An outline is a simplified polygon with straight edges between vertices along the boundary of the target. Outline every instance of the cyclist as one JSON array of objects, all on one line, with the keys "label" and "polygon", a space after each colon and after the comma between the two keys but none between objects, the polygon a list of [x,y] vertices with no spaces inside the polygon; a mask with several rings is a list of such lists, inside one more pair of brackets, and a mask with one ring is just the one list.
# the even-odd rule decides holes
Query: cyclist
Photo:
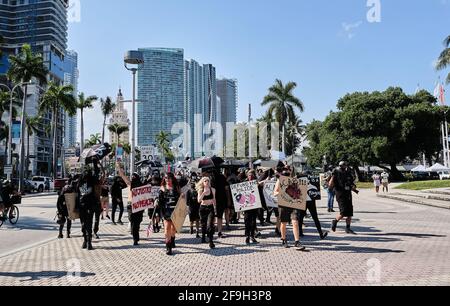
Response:
[{"label": "cyclist", "polygon": [[0,213],[3,217],[3,212],[8,209],[12,207],[11,195],[16,195],[18,194],[17,190],[14,186],[10,181],[4,181],[0,186],[0,199],[1,197],[0,204]]}]

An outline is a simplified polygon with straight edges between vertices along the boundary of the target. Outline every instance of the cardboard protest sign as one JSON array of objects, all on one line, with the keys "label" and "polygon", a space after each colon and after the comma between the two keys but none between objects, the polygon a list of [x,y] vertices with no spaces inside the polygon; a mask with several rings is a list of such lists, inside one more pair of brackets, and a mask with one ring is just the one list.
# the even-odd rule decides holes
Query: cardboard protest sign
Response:
[{"label": "cardboard protest sign", "polygon": [[275,182],[269,181],[271,182],[266,182],[264,185],[263,192],[267,207],[273,208],[277,208],[278,206],[277,202],[277,198],[273,195],[276,184],[276,182]]},{"label": "cardboard protest sign", "polygon": [[67,193],[64,195],[69,217],[70,221],[74,221],[80,218],[80,216],[78,211],[76,208],[76,203],[78,195],[77,193]]},{"label": "cardboard protest sign", "polygon": [[132,213],[136,213],[142,211],[149,208],[153,208],[154,206],[154,193],[152,192],[154,187],[150,185],[149,185],[141,187],[137,188],[131,190],[132,198]]},{"label": "cardboard protest sign", "polygon": [[308,178],[309,182],[308,191],[308,201],[316,200],[317,201],[321,200],[321,181],[319,176],[309,176]]},{"label": "cardboard protest sign", "polygon": [[184,223],[189,211],[187,204],[186,195],[182,194],[179,199],[177,205],[172,214],[171,219],[176,229],[177,233],[181,233]]},{"label": "cardboard protest sign", "polygon": [[258,181],[250,181],[242,183],[229,186],[230,187],[232,194],[234,206],[236,212],[242,212],[262,208],[262,205],[259,193],[258,186]]},{"label": "cardboard protest sign", "polygon": [[278,196],[278,205],[281,207],[290,208],[299,210],[306,211],[306,206],[308,186],[308,181],[305,179],[300,179],[288,177],[280,177],[280,192]]}]

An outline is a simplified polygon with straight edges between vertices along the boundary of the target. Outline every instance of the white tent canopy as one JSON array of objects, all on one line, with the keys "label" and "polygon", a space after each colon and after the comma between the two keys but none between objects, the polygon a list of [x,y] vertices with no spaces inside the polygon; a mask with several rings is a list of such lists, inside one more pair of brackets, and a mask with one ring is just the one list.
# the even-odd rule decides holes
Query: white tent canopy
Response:
[{"label": "white tent canopy", "polygon": [[431,167],[427,169],[426,170],[430,172],[443,171],[450,171],[450,168],[444,166],[438,163],[436,164]]},{"label": "white tent canopy", "polygon": [[411,172],[427,172],[427,169],[424,167],[426,166],[420,165],[416,167],[411,170]]}]

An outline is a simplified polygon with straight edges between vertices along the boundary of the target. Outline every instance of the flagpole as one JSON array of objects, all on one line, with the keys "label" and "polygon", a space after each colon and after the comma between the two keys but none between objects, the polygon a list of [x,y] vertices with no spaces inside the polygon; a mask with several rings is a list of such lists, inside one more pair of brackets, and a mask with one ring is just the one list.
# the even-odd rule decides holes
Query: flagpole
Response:
[{"label": "flagpole", "polygon": [[[450,152],[449,141],[448,126],[448,122],[446,117],[445,119],[445,135],[446,133],[445,142],[446,146],[447,160],[447,167],[449,167],[450,165]],[[446,111],[445,114],[446,116]]]},{"label": "flagpole", "polygon": [[448,163],[447,158],[448,157],[446,152],[445,137],[445,129],[444,124],[443,122],[441,126],[442,132],[443,148],[443,160],[445,167],[448,167]]}]

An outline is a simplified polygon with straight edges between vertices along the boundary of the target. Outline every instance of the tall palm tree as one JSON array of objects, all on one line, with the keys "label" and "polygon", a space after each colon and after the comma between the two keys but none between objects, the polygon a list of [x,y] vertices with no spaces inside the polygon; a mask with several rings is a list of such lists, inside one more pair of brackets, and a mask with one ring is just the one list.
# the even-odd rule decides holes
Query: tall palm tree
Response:
[{"label": "tall palm tree", "polygon": [[91,96],[85,97],[85,93],[80,93],[78,96],[77,107],[80,111],[81,119],[81,153],[84,149],[84,110],[86,109],[90,109],[94,107],[93,103],[98,100],[98,97],[93,95]]},{"label": "tall palm tree", "polygon": [[[45,68],[43,58],[41,54],[37,55],[33,53],[30,44],[24,44],[19,54],[10,56],[9,58],[10,66],[7,75],[8,79],[17,84],[23,83],[23,91],[24,93],[23,97],[21,123],[23,123],[21,129],[22,140],[25,133],[26,103],[28,92],[28,83],[33,79],[37,79],[42,84],[47,84],[47,76],[48,70]],[[22,187],[25,157],[24,155],[25,151],[25,145],[23,140],[21,141],[20,152],[20,186]]]},{"label": "tall palm tree", "polygon": [[101,137],[99,133],[95,134],[94,136],[94,134],[90,136],[90,139],[85,140],[85,148],[89,148],[99,144],[101,144]]},{"label": "tall palm tree", "polygon": [[281,80],[277,79],[274,85],[270,88],[267,96],[266,96],[261,104],[263,106],[269,105],[268,113],[276,119],[280,123],[282,127],[283,143],[283,152],[286,152],[285,136],[285,132],[288,120],[294,118],[295,112],[296,109],[303,113],[304,109],[304,105],[302,101],[295,96],[293,92],[298,85],[294,82],[288,82],[285,86]]},{"label": "tall palm tree", "polygon": [[114,124],[109,126],[108,127],[109,131],[112,133],[116,134],[117,138],[117,145],[121,144],[120,143],[120,136],[125,133],[129,131],[129,127],[125,125],[121,125],[117,123]]},{"label": "tall palm tree", "polygon": [[[438,61],[436,67],[437,70],[441,70],[445,69],[450,66],[450,36],[449,36],[444,40],[444,44],[445,48],[440,55],[438,59]],[[448,84],[450,84],[450,72],[447,77],[446,82]]]},{"label": "tall palm tree", "polygon": [[105,100],[101,99],[101,105],[102,113],[104,117],[103,128],[102,132],[102,136],[101,140],[103,144],[105,141],[105,133],[107,117],[111,115],[113,113],[116,106],[112,101],[113,100],[109,97],[108,96]]},{"label": "tall palm tree", "polygon": [[27,138],[27,162],[26,160],[27,165],[27,169],[28,169],[30,161],[30,138],[32,135],[42,131],[40,128],[43,120],[43,117],[40,115],[39,115],[32,117],[28,117],[26,118]]},{"label": "tall palm tree", "polygon": [[156,141],[158,146],[163,154],[165,159],[166,159],[166,163],[169,160],[173,160],[174,158],[174,156],[169,147],[170,141],[169,136],[170,138],[170,134],[163,131],[160,131],[156,136]]},{"label": "tall palm tree", "polygon": [[287,154],[290,155],[294,155],[296,150],[299,146],[301,143],[301,137],[303,137],[305,132],[306,127],[303,124],[302,120],[295,114],[291,121],[288,122],[287,127],[287,136],[286,136],[289,141],[286,146],[287,148]]},{"label": "tall palm tree", "polygon": [[58,130],[63,127],[58,126],[59,120],[59,113],[61,109],[66,112],[70,116],[74,116],[76,113],[77,102],[73,94],[74,88],[70,85],[58,85],[52,82],[49,86],[47,90],[43,95],[39,109],[41,113],[46,112],[52,112],[52,125],[53,151],[53,178],[56,179],[57,177],[57,163],[58,159],[57,150],[57,146]]}]

